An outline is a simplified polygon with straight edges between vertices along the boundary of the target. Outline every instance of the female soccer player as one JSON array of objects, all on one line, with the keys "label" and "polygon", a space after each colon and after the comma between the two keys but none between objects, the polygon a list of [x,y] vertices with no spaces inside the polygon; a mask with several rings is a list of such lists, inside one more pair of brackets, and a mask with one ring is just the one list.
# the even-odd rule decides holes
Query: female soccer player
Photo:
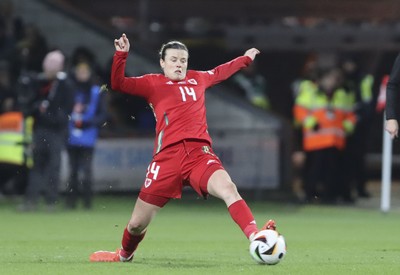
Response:
[{"label": "female soccer player", "polygon": [[[90,256],[90,261],[97,262],[127,262],[132,260],[135,251],[145,235],[148,226],[155,215],[171,198],[180,198],[183,186],[189,185],[200,195],[206,198],[209,194],[224,201],[232,218],[239,226],[250,241],[258,229],[252,213],[246,203],[241,197],[230,177],[224,169],[220,160],[214,153],[211,147],[211,139],[207,130],[205,102],[205,90],[210,87],[228,78],[239,70],[249,65],[260,51],[254,48],[246,51],[244,55],[208,71],[187,71],[189,54],[187,47],[182,42],[172,41],[163,45],[159,53],[160,57],[160,65],[164,74],[148,74],[138,77],[125,77],[125,66],[130,46],[127,36],[123,34],[119,39],[115,39],[114,43],[116,51],[113,60],[111,78],[112,89],[127,93],[144,97],[152,108],[156,119],[156,135],[153,158],[148,168],[145,180],[138,197],[131,217],[124,231],[122,241],[122,247],[115,252],[97,251]],[[269,220],[263,228],[276,230],[276,226],[274,220]]]}]

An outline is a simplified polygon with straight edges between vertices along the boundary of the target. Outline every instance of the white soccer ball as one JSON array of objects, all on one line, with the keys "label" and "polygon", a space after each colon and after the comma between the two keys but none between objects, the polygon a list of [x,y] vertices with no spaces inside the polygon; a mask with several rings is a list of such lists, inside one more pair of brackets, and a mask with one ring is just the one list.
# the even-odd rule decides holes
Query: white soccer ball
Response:
[{"label": "white soccer ball", "polygon": [[284,237],[274,230],[260,230],[254,237],[250,244],[250,254],[255,261],[261,264],[265,264],[272,265],[279,263],[283,259],[286,254],[286,243]]}]

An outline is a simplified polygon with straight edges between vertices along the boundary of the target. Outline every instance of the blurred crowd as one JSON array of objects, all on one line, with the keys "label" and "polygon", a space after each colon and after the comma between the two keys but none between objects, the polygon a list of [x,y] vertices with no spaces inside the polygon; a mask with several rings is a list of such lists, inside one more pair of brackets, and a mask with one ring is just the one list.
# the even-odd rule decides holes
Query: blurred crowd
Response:
[{"label": "blurred crowd", "polygon": [[[296,169],[296,175],[300,180],[300,190],[296,190],[301,201],[305,203],[352,204],[358,199],[370,198],[371,194],[368,189],[368,174],[366,160],[372,127],[372,122],[379,114],[379,108],[377,84],[381,80],[376,80],[374,75],[360,65],[352,55],[345,54],[327,58],[323,55],[310,58],[306,60],[302,72],[292,84],[293,101],[292,113],[294,137],[293,165]],[[274,113],[279,113],[270,99],[271,88],[267,85],[268,80],[255,64],[234,75],[231,82],[235,84],[239,94],[256,107]]]},{"label": "blurred crowd", "polygon": [[371,122],[374,115],[376,102],[373,91],[374,83],[374,76],[361,70],[353,59],[345,56],[332,66],[324,67],[310,66],[306,75],[294,83],[294,104],[293,111],[295,127],[298,127],[301,143],[299,147],[305,155],[302,173],[302,184],[306,202],[336,203],[340,201],[346,203],[354,203],[356,198],[369,198],[370,194],[367,189],[367,177],[366,164],[367,142],[369,137]]},{"label": "blurred crowd", "polygon": [[[1,194],[12,194],[23,195],[23,201],[17,208],[22,211],[36,211],[42,196],[48,211],[54,210],[60,199],[60,191],[66,191],[65,207],[74,209],[81,198],[85,208],[92,208],[92,166],[93,152],[101,127],[105,125],[108,119],[107,102],[103,78],[93,54],[87,49],[78,46],[69,59],[62,50],[48,44],[38,28],[30,24],[25,24],[21,18],[13,17],[12,6],[2,5],[0,16],[0,188]],[[66,186],[62,188],[60,184],[61,160],[64,149],[68,154],[70,176]]]}]

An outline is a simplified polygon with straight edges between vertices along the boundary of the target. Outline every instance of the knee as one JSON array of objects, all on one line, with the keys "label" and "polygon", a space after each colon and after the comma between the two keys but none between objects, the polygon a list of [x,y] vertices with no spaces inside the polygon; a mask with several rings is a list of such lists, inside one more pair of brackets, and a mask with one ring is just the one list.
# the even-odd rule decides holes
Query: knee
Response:
[{"label": "knee", "polygon": [[225,201],[234,201],[240,199],[240,195],[239,194],[236,186],[232,181],[228,180],[224,180],[216,184],[215,190],[217,195],[217,197],[219,197]]},{"label": "knee", "polygon": [[225,194],[234,195],[238,192],[237,189],[236,185],[231,181],[223,181],[225,182],[221,183],[221,188]]},{"label": "knee", "polygon": [[140,234],[146,229],[144,228],[146,228],[144,224],[137,220],[131,219],[128,224],[127,226],[128,232],[135,235]]}]

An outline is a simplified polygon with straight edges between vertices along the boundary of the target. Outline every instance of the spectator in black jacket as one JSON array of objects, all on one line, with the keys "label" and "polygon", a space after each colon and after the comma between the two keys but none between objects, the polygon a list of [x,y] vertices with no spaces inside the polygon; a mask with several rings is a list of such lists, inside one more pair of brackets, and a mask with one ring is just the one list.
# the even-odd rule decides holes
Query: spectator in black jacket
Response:
[{"label": "spectator in black jacket", "polygon": [[38,75],[21,76],[21,88],[20,99],[25,115],[30,115],[34,117],[33,140],[33,153],[34,165],[31,171],[25,196],[25,200],[19,209],[23,211],[31,211],[36,210],[39,198],[42,192],[45,194],[45,201],[49,210],[53,210],[58,199],[61,157],[61,153],[66,144],[68,129],[68,123],[69,117],[72,111],[74,96],[73,89],[66,75],[63,71],[65,58],[61,51],[56,50],[48,53],[43,60],[43,72]]}]

